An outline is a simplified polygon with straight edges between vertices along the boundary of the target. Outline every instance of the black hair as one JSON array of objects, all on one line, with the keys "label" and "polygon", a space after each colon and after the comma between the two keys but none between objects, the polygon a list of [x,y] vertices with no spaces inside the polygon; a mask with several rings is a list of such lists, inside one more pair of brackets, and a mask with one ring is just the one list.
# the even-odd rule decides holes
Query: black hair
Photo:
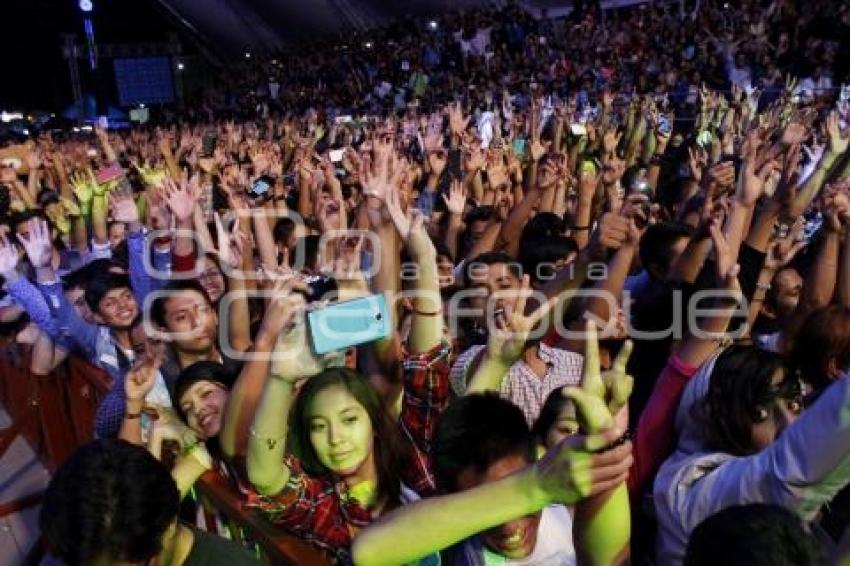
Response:
[{"label": "black hair", "polygon": [[474,208],[468,212],[464,220],[465,224],[468,226],[474,222],[483,221],[490,221],[495,217],[496,211],[494,206],[490,205],[481,205]]},{"label": "black hair", "polygon": [[110,271],[116,264],[110,259],[100,258],[92,261],[66,274],[61,277],[62,284],[65,291],[71,290],[75,288],[80,288],[85,289],[89,282],[94,278],[110,272]]},{"label": "black hair", "polygon": [[457,478],[464,471],[470,469],[481,475],[494,463],[506,457],[518,455],[531,464],[535,458],[535,442],[522,411],[514,404],[491,393],[465,395],[450,404],[438,419],[432,447],[433,469],[438,488],[442,491],[449,493],[457,491]]},{"label": "black hair", "polygon": [[39,518],[41,532],[49,551],[70,566],[94,563],[98,560],[144,562],[157,555],[161,549],[161,538],[177,516],[179,501],[178,489],[166,468],[144,448],[118,439],[101,439],[82,446],[71,455],[54,474],[45,493]]},{"label": "black hair", "polygon": [[211,361],[200,361],[192,364],[183,369],[178,376],[174,384],[174,390],[172,399],[175,409],[181,418],[185,421],[186,416],[180,405],[180,400],[183,395],[191,386],[200,381],[207,381],[215,383],[219,385],[224,389],[229,391],[232,387],[235,381],[236,376],[222,364]]},{"label": "black hair", "polygon": [[522,277],[521,267],[517,263],[511,256],[503,252],[497,252],[493,251],[480,254],[464,264],[464,285],[467,289],[474,283],[472,269],[477,265],[483,265],[506,264],[510,272],[519,279]]},{"label": "black hair", "polygon": [[18,226],[34,218],[37,218],[43,220],[48,220],[45,214],[39,210],[29,209],[24,211],[17,211],[10,214],[8,222],[14,235],[17,231]]},{"label": "black hair", "polygon": [[299,244],[304,246],[304,268],[311,269],[317,266],[318,262],[320,236],[316,235],[309,235],[301,238]]},{"label": "black hair", "polygon": [[345,388],[364,408],[369,416],[374,435],[374,459],[378,477],[377,490],[380,499],[386,498],[388,510],[401,505],[401,494],[400,485],[405,449],[401,441],[398,426],[389,413],[379,395],[364,376],[353,370],[346,368],[331,368],[323,371],[308,380],[300,390],[292,410],[292,435],[294,452],[298,454],[305,471],[314,475],[329,474],[329,470],[321,463],[310,439],[311,426],[309,408],[312,401],[320,392],[330,387],[337,386]]},{"label": "black hair", "polygon": [[108,272],[106,273],[99,273],[89,279],[85,286],[85,299],[90,309],[94,312],[99,312],[98,305],[105,295],[112,290],[125,288],[132,289],[129,277],[130,276]]},{"label": "black hair", "polygon": [[657,266],[662,272],[666,273],[670,266],[673,255],[672,250],[674,246],[681,238],[690,237],[692,230],[688,226],[678,223],[657,223],[649,226],[641,238],[639,244],[639,255],[643,268],[651,275],[650,266]]},{"label": "black hair", "polygon": [[578,252],[578,247],[574,239],[559,235],[544,238],[528,240],[521,245],[519,259],[524,273],[528,273],[532,281],[547,280],[555,274],[554,263],[563,259],[570,254]]},{"label": "black hair", "polygon": [[539,414],[532,427],[532,433],[537,441],[542,445],[546,446],[546,436],[551,428],[562,414],[567,406],[572,404],[574,407],[574,402],[563,395],[561,388],[557,388],[549,393]]},{"label": "black hair", "polygon": [[821,551],[815,539],[805,528],[800,518],[789,510],[781,506],[761,503],[754,503],[729,507],[718,512],[701,522],[692,532],[685,553],[684,566],[714,566],[720,564],[727,566],[808,566],[822,563]]},{"label": "black hair", "polygon": [[296,228],[295,222],[290,217],[285,217],[277,220],[273,230],[273,239],[275,243],[286,243]]},{"label": "black hair", "polygon": [[780,355],[751,346],[732,346],[723,351],[718,357],[712,370],[708,392],[702,404],[700,417],[703,421],[710,448],[738,456],[749,455],[755,451],[751,439],[751,430],[756,421],[756,411],[758,407],[768,404],[777,397],[792,399],[800,395],[799,381],[787,373],[781,384],[773,385],[773,378],[776,372],[786,370]]},{"label": "black hair", "polygon": [[38,193],[37,198],[37,203],[40,208],[44,209],[51,204],[55,204],[60,202],[59,195],[55,191],[48,189],[43,189]]},{"label": "black hair", "polygon": [[522,231],[521,242],[545,238],[563,236],[566,228],[566,224],[563,218],[552,212],[540,212],[532,217],[524,227]]},{"label": "black hair", "polygon": [[184,279],[180,280],[171,281],[163,287],[161,294],[156,297],[152,302],[150,308],[150,316],[154,323],[163,328],[167,327],[165,316],[166,304],[174,293],[182,291],[194,291],[200,294],[212,308],[213,304],[203,286],[196,279]]}]

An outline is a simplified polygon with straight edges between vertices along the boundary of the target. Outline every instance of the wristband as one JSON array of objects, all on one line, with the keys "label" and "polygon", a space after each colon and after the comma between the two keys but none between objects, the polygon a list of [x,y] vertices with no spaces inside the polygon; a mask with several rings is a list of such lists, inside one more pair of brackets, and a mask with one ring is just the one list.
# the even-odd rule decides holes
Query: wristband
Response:
[{"label": "wristband", "polygon": [[631,435],[630,431],[626,430],[620,437],[608,445],[602,448],[599,452],[606,452],[614,449],[626,443],[631,439]]},{"label": "wristband", "polygon": [[757,283],[757,286],[756,284],[757,289],[767,291],[771,289],[772,287],[770,283]]},{"label": "wristband", "polygon": [[140,411],[136,413],[125,412],[124,417],[126,420],[140,419],[142,414],[142,411]]},{"label": "wristband", "polygon": [[575,231],[581,231],[590,230],[590,226],[588,225],[584,225],[586,226],[574,226],[570,228],[570,230]]}]

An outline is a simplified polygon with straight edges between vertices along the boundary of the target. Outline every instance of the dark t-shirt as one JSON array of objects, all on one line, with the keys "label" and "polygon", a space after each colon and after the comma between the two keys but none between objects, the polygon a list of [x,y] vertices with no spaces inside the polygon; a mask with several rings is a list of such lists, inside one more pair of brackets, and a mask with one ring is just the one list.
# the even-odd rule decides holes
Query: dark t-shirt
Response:
[{"label": "dark t-shirt", "polygon": [[193,530],[194,542],[190,553],[184,562],[182,566],[215,566],[219,565],[226,566],[252,566],[261,564],[260,560],[253,554],[238,544],[224,538],[201,531]]}]

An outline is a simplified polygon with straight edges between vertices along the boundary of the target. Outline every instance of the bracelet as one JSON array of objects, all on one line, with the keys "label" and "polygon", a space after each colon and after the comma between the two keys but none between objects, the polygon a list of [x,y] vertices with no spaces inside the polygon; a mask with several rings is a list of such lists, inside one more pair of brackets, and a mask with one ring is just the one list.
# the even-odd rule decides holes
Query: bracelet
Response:
[{"label": "bracelet", "polygon": [[256,430],[252,426],[249,430],[249,435],[254,438],[264,441],[266,445],[268,450],[274,450],[278,444],[280,442],[284,441],[287,435],[285,434],[281,436],[277,437],[271,437],[265,436],[258,434]]},{"label": "bracelet", "polygon": [[438,316],[443,314],[442,310],[434,311],[423,311],[413,307],[413,312],[418,315],[425,316]]},{"label": "bracelet", "polygon": [[756,288],[760,290],[769,291],[772,287],[770,283],[757,283]]},{"label": "bracelet", "polygon": [[591,230],[589,225],[584,225],[586,226],[574,226],[570,228],[570,230],[577,231]]},{"label": "bracelet", "polygon": [[141,412],[135,413],[125,412],[124,417],[125,419],[129,420],[136,419],[140,419],[143,412],[144,411],[139,411]]},{"label": "bracelet", "polygon": [[626,430],[620,437],[608,445],[602,448],[599,452],[606,452],[614,449],[626,443],[631,439],[631,435],[630,431]]}]

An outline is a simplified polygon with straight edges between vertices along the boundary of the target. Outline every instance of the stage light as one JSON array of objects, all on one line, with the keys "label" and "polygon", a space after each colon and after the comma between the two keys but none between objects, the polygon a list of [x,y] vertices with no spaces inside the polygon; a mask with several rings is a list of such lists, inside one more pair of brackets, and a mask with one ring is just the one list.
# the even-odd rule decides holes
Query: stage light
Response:
[{"label": "stage light", "polygon": [[373,45],[372,42],[368,41],[363,45],[368,49],[371,49]]},{"label": "stage light", "polygon": [[79,0],[78,7],[79,5],[80,10],[87,13],[92,11],[93,9],[93,4],[92,0]]},{"label": "stage light", "polygon": [[144,103],[140,103],[138,107],[143,109],[147,106]]},{"label": "stage light", "polygon": [[251,57],[251,53],[249,52],[245,52],[245,57],[246,59],[250,59]]},{"label": "stage light", "polygon": [[184,70],[185,66],[183,62],[178,62],[177,65],[177,69],[181,71]]},{"label": "stage light", "polygon": [[435,30],[438,28],[438,24],[437,21],[433,20],[431,20],[430,22],[429,20],[428,26],[431,30]]}]

